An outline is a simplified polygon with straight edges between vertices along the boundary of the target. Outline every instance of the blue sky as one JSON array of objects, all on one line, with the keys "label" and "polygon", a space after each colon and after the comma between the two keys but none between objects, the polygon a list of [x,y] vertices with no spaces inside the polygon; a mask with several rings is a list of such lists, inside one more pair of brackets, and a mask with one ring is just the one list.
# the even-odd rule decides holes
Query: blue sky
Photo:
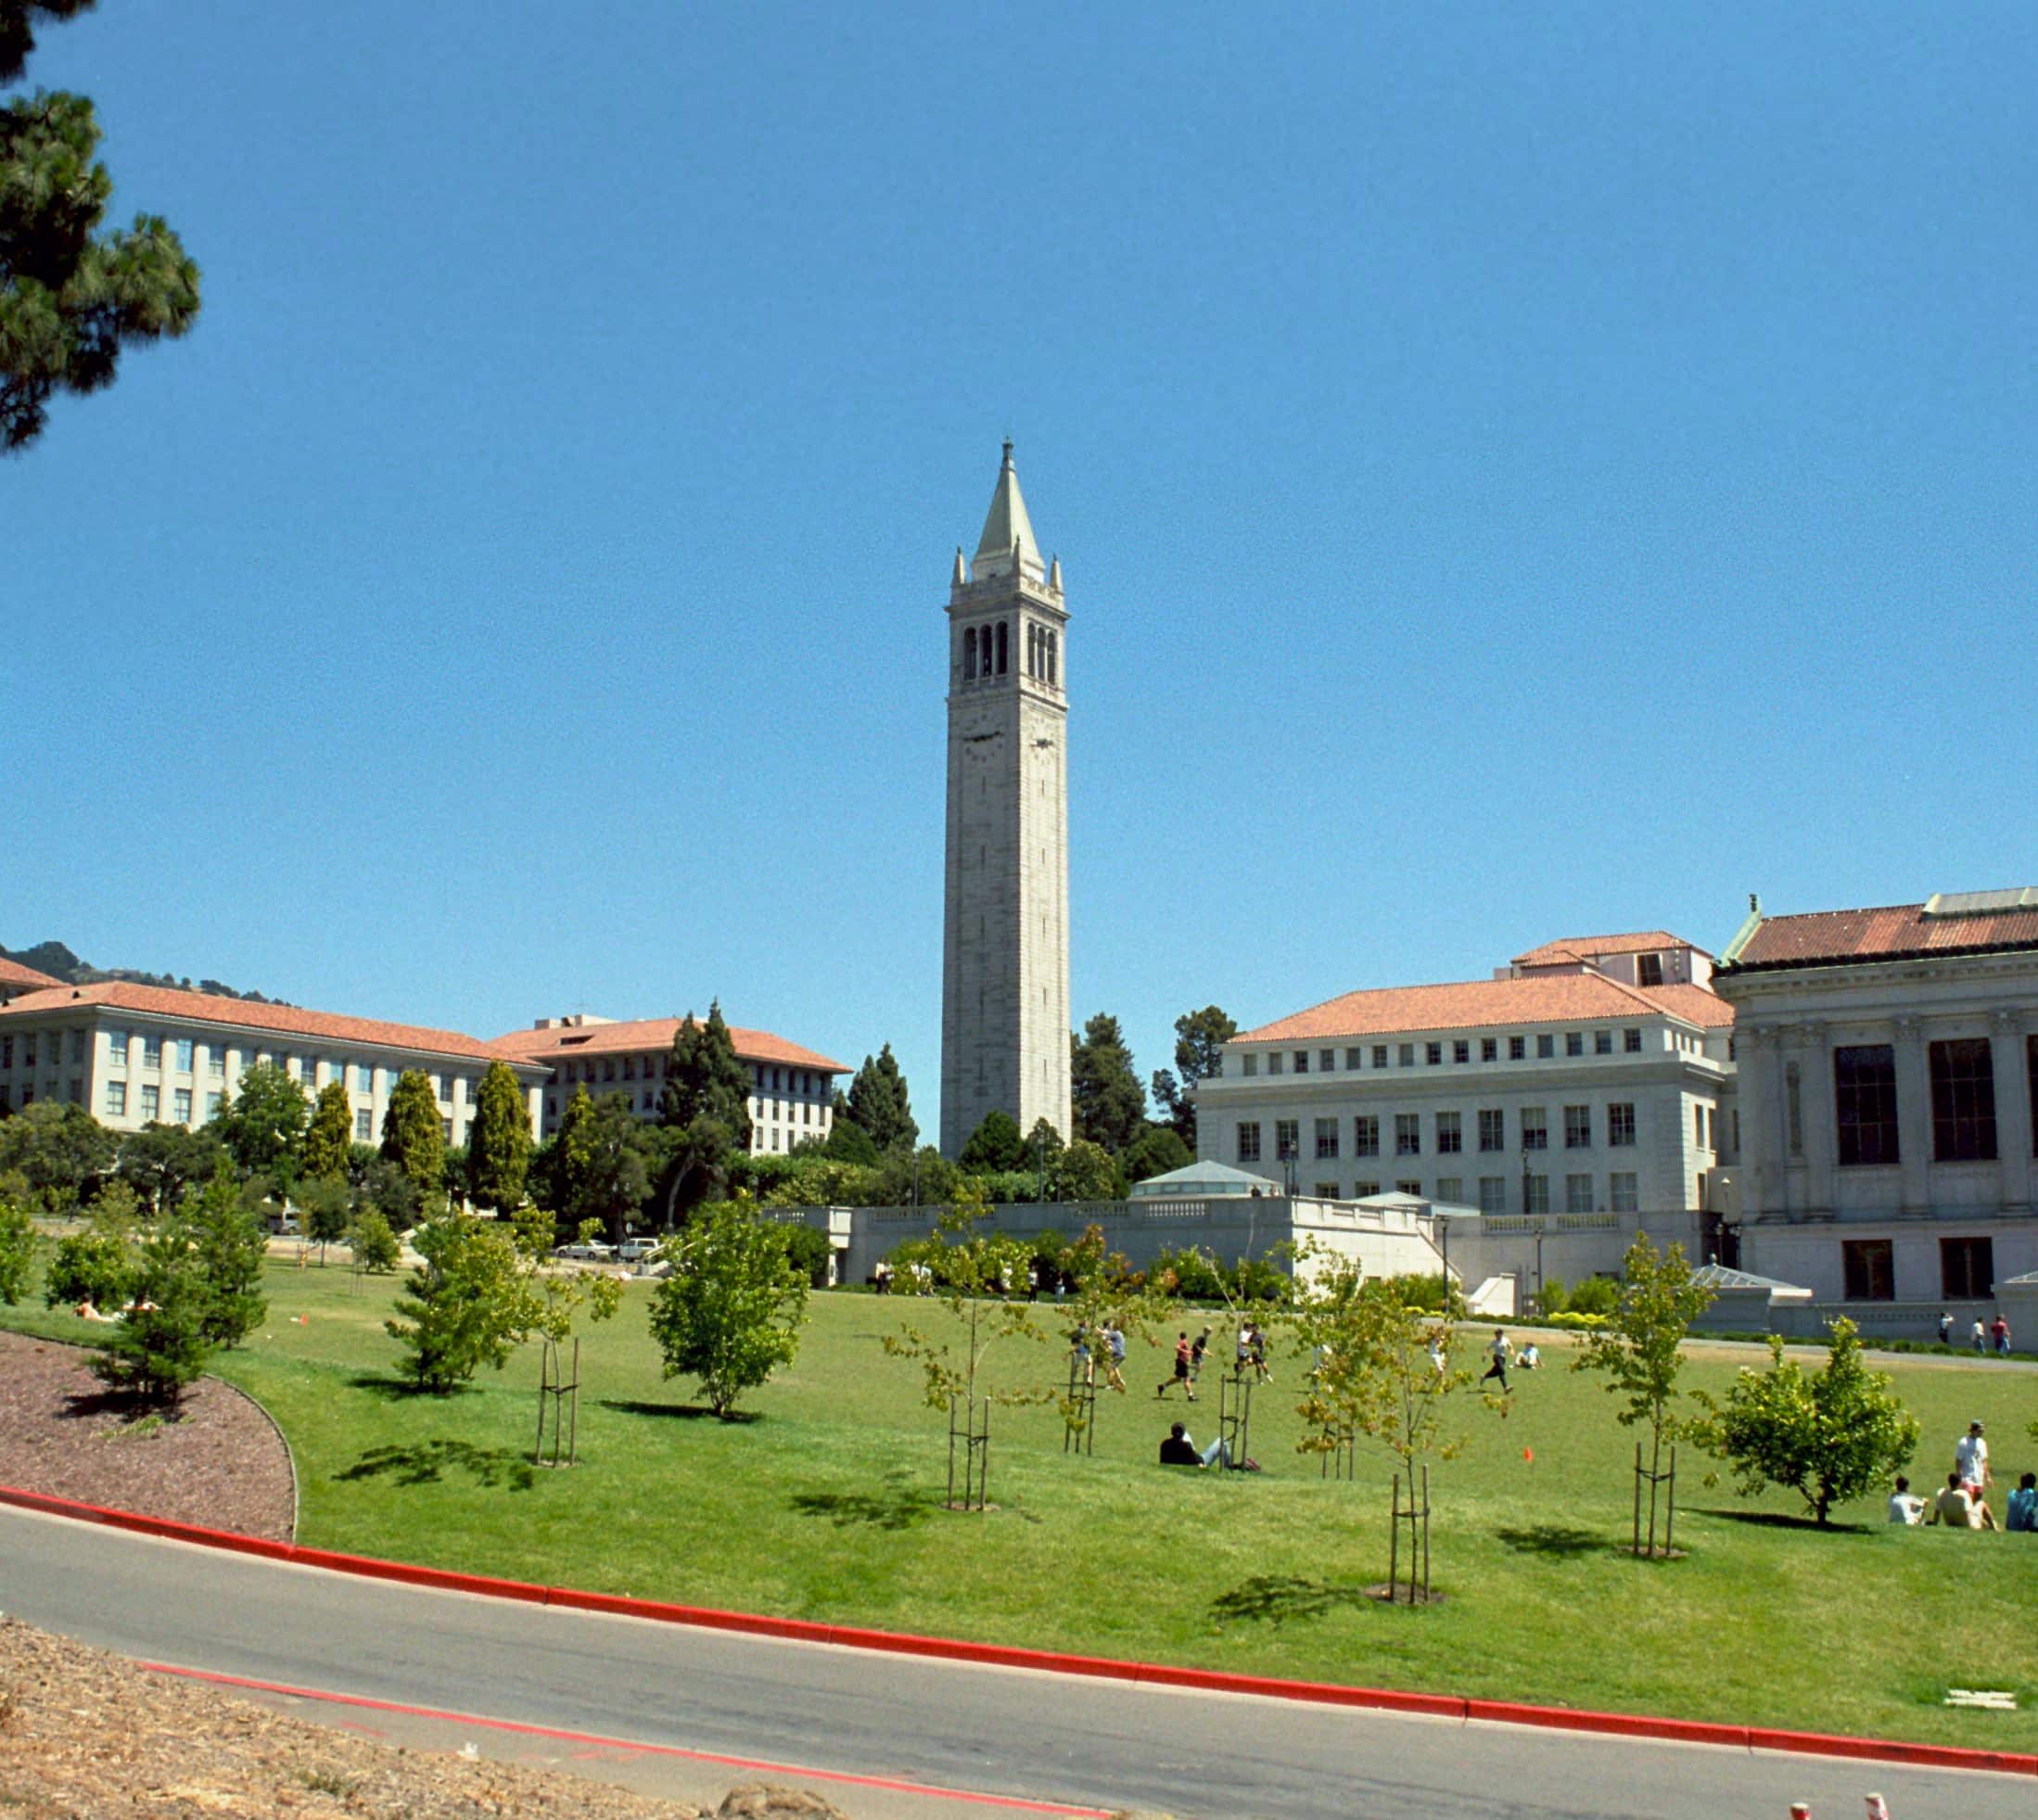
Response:
[{"label": "blue sky", "polygon": [[558,6],[507,0],[319,7],[118,0],[45,34],[29,79],[96,96],[120,217],[163,212],[205,270],[205,314],[187,341],[130,354],[112,391],[59,402],[44,442],[0,471],[8,694],[0,943],[62,937],[94,961],[217,976],[312,1005],[496,1034],[548,1012],[657,1015],[707,1003],[851,1062],[891,1040],[928,1130],[937,1114],[946,579],[955,544],[974,545],[1009,431],[1036,528],[1067,576],[1075,1005],[1122,1016],[1143,1071],[1169,1063],[1174,1016],[1212,1000],[1254,1024],[1356,986],[1471,976],[1552,935],[1665,925],[1718,948],[1756,889],[1778,911],[2038,881],[2032,834],[2038,210],[2031,142],[2038,17],[2025,7],[1478,6]]}]

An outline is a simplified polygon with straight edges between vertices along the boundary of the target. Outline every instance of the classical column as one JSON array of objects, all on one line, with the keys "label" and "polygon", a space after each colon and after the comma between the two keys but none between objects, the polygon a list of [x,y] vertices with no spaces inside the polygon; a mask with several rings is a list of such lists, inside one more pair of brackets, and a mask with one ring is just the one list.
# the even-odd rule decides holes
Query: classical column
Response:
[{"label": "classical column", "polygon": [[1927,1049],[1919,1018],[1905,1015],[1894,1020],[1894,1053],[1901,1171],[1901,1212],[1906,1215],[1921,1215],[1930,1211],[1929,1166],[1932,1152],[1932,1130]]},{"label": "classical column", "polygon": [[1805,1217],[1830,1220],[1835,1208],[1836,1108],[1828,1027],[1823,1022],[1811,1022],[1799,1031],[1800,1109],[1805,1165],[1803,1188]]},{"label": "classical column", "polygon": [[2026,1215],[2032,1212],[2032,1132],[2030,1085],[2027,1075],[2027,1045],[2023,1012],[2000,1009],[1991,1015],[1991,1038],[1998,1155],[2000,1159],[2002,1213],[2006,1215]]},{"label": "classical column", "polygon": [[[1769,1035],[1776,1049],[1775,1075],[1775,1099],[1777,1152],[1780,1162],[1778,1211],[1793,1218],[1802,1215],[1806,1203],[1802,1141],[1803,1093],[1801,1030],[1793,1025],[1774,1027]],[[1796,1120],[1792,1118],[1790,1074],[1794,1064],[1800,1074]]]}]

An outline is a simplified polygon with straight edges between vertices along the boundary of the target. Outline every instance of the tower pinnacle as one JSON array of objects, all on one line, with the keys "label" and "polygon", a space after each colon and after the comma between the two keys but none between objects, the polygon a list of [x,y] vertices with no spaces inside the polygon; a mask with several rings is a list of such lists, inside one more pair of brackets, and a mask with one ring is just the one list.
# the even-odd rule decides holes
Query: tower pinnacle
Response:
[{"label": "tower pinnacle", "polygon": [[1002,462],[971,572],[977,579],[1014,574],[1038,580],[1045,570],[1019,485],[1013,457],[1013,444],[1009,439],[1003,442]]}]

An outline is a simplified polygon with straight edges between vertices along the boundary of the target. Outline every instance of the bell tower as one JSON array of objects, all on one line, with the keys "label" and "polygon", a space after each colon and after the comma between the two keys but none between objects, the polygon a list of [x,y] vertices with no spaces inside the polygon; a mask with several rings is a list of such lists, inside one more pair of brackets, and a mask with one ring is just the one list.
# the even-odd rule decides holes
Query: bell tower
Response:
[{"label": "bell tower", "polygon": [[1006,1111],[1025,1135],[1042,1116],[1066,1139],[1071,1126],[1064,666],[1066,614],[1059,558],[1043,565],[1017,479],[1009,439],[974,559],[956,551],[949,606],[949,719],[940,1149],[954,1158],[988,1112]]}]

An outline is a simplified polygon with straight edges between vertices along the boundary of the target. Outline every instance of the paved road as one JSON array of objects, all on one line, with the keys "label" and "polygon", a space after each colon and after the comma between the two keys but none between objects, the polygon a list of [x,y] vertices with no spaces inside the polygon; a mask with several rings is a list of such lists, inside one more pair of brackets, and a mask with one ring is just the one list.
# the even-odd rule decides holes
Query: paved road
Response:
[{"label": "paved road", "polygon": [[[1094,1808],[1153,1808],[1182,1816],[1512,1820],[1785,1820],[1791,1799],[1810,1800],[1816,1820],[1853,1820],[1871,1788],[1887,1794],[1894,1820],[1979,1811],[2026,1812],[2031,1780],[1593,1737],[1111,1684],[756,1638],[396,1586],[0,1509],[0,1609],[32,1623],[148,1661],[666,1746]],[[859,1820],[930,1810],[874,1788],[829,1790]],[[491,1755],[509,1747],[472,1729],[462,1734]],[[305,1708],[307,1715],[344,1722],[347,1707]],[[657,1786],[643,1760],[623,1781]]]}]

